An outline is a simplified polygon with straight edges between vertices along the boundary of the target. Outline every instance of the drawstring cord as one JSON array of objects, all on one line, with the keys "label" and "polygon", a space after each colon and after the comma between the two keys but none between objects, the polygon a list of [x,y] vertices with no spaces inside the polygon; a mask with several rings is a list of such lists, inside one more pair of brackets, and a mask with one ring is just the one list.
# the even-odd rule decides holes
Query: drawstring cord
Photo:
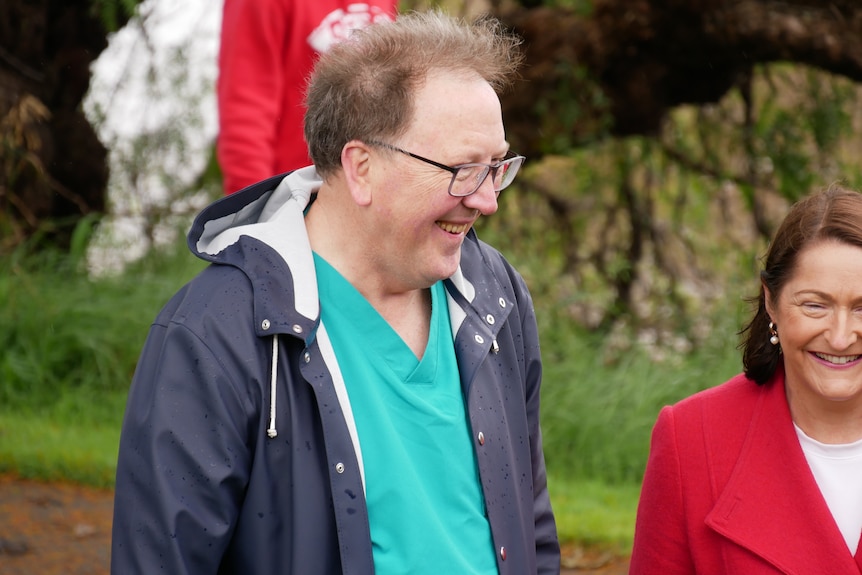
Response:
[{"label": "drawstring cord", "polygon": [[278,354],[278,334],[273,334],[272,353],[271,382],[270,412],[269,427],[267,431],[268,438],[274,438],[277,436],[276,421],[276,386],[277,376]]}]

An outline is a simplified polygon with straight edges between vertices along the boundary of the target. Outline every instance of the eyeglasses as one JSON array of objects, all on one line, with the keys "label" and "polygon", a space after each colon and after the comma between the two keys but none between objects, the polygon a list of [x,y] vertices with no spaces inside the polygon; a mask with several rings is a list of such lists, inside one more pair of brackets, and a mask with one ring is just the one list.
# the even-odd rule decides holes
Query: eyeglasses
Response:
[{"label": "eyeglasses", "polygon": [[367,144],[384,148],[401,153],[441,169],[451,172],[452,176],[448,190],[449,194],[454,197],[466,197],[476,192],[490,173],[494,187],[494,191],[498,193],[511,184],[526,157],[509,152],[506,158],[499,162],[491,164],[477,163],[471,163],[449,166],[426,158],[389,144],[375,141],[368,141]]}]

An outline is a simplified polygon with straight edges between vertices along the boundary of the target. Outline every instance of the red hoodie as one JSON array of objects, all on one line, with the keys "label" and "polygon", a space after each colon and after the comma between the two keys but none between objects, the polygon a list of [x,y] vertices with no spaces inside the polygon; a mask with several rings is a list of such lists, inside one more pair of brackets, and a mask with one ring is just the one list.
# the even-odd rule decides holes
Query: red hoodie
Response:
[{"label": "red hoodie", "polygon": [[320,0],[225,0],[222,25],[217,92],[220,129],[217,144],[217,154],[224,178],[224,192],[229,194],[272,175],[311,164],[303,134],[304,96],[307,80],[318,54],[324,52],[334,43],[346,37],[351,31],[377,21],[393,19],[397,12],[397,0],[370,0],[363,2]]}]

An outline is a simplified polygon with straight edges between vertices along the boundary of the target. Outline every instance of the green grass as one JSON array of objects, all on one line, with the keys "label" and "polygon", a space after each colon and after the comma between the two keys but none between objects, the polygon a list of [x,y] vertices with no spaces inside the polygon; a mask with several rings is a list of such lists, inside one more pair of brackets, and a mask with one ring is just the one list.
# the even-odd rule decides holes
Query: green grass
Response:
[{"label": "green grass", "polygon": [[704,388],[718,384],[741,370],[735,335],[737,315],[732,313],[715,322],[714,333],[725,335],[702,349],[670,356],[658,362],[648,351],[634,347],[621,354],[608,354],[606,339],[574,330],[542,330],[545,367],[542,401],[542,423],[545,452],[549,475],[549,488],[561,542],[603,548],[614,553],[627,554],[631,549],[640,483],[648,455],[651,430],[660,409]]},{"label": "green grass", "polygon": [[0,260],[0,299],[4,304],[0,309],[0,405],[4,409],[43,409],[56,403],[68,392],[79,391],[96,395],[127,389],[149,326],[159,309],[176,290],[203,265],[178,249],[169,253],[154,255],[132,266],[122,275],[92,280],[83,272],[81,262],[55,254],[32,256],[12,255]]},{"label": "green grass", "polygon": [[64,480],[108,489],[113,486],[119,437],[119,428],[125,395],[113,394],[100,400],[112,403],[119,409],[119,416],[100,422],[92,422],[89,417],[78,418],[57,408],[38,412],[15,413],[6,410],[0,411],[0,472],[11,473],[28,478],[47,480]]},{"label": "green grass", "polygon": [[700,390],[719,384],[742,370],[733,329],[731,325],[715,325],[715,333],[731,334],[703,349],[673,356],[660,361],[653,359],[648,351],[635,347],[620,353],[613,362],[608,362],[604,339],[570,330],[560,337],[562,330],[556,329],[551,333],[543,332],[545,370],[542,395],[542,424],[544,445],[548,466],[577,479],[597,479],[609,483],[639,483],[645,466],[651,430],[660,409]]},{"label": "green grass", "polygon": [[[0,327],[0,470],[33,478],[67,480],[102,487],[112,487],[120,430],[127,389],[150,323],[166,300],[203,266],[180,248],[166,254],[155,254],[116,277],[93,279],[81,272],[79,263],[56,256],[10,257],[0,261]],[[726,314],[725,325],[715,324],[712,346],[690,353],[669,354],[659,362],[651,351],[634,346],[614,350],[606,339],[585,332],[537,303],[545,366],[543,394],[543,434],[549,474],[549,488],[562,542],[604,547],[622,552],[630,549],[640,479],[648,452],[649,435],[659,408],[707,386],[716,385],[740,369],[735,334],[737,314]]]},{"label": "green grass", "polygon": [[558,532],[561,542],[603,548],[618,554],[628,554],[631,550],[636,510],[640,487],[637,483],[610,484],[597,480],[576,480],[552,472],[549,476],[549,491],[557,523]]},{"label": "green grass", "polygon": [[38,479],[63,479],[101,487],[113,485],[119,434],[127,391],[147,330],[159,309],[178,288],[203,266],[179,248],[166,253],[156,254],[133,265],[122,275],[97,279],[88,278],[79,259],[53,253],[31,254],[15,253],[0,259],[0,346],[0,470]]}]

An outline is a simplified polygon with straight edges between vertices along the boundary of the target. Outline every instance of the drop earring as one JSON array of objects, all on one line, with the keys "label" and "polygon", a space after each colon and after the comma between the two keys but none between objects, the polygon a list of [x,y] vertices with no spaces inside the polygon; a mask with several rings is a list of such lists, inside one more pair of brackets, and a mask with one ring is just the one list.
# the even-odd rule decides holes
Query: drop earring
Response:
[{"label": "drop earring", "polygon": [[779,338],[773,322],[769,322],[769,329],[771,336],[769,340],[772,345],[777,345],[779,342]]}]

